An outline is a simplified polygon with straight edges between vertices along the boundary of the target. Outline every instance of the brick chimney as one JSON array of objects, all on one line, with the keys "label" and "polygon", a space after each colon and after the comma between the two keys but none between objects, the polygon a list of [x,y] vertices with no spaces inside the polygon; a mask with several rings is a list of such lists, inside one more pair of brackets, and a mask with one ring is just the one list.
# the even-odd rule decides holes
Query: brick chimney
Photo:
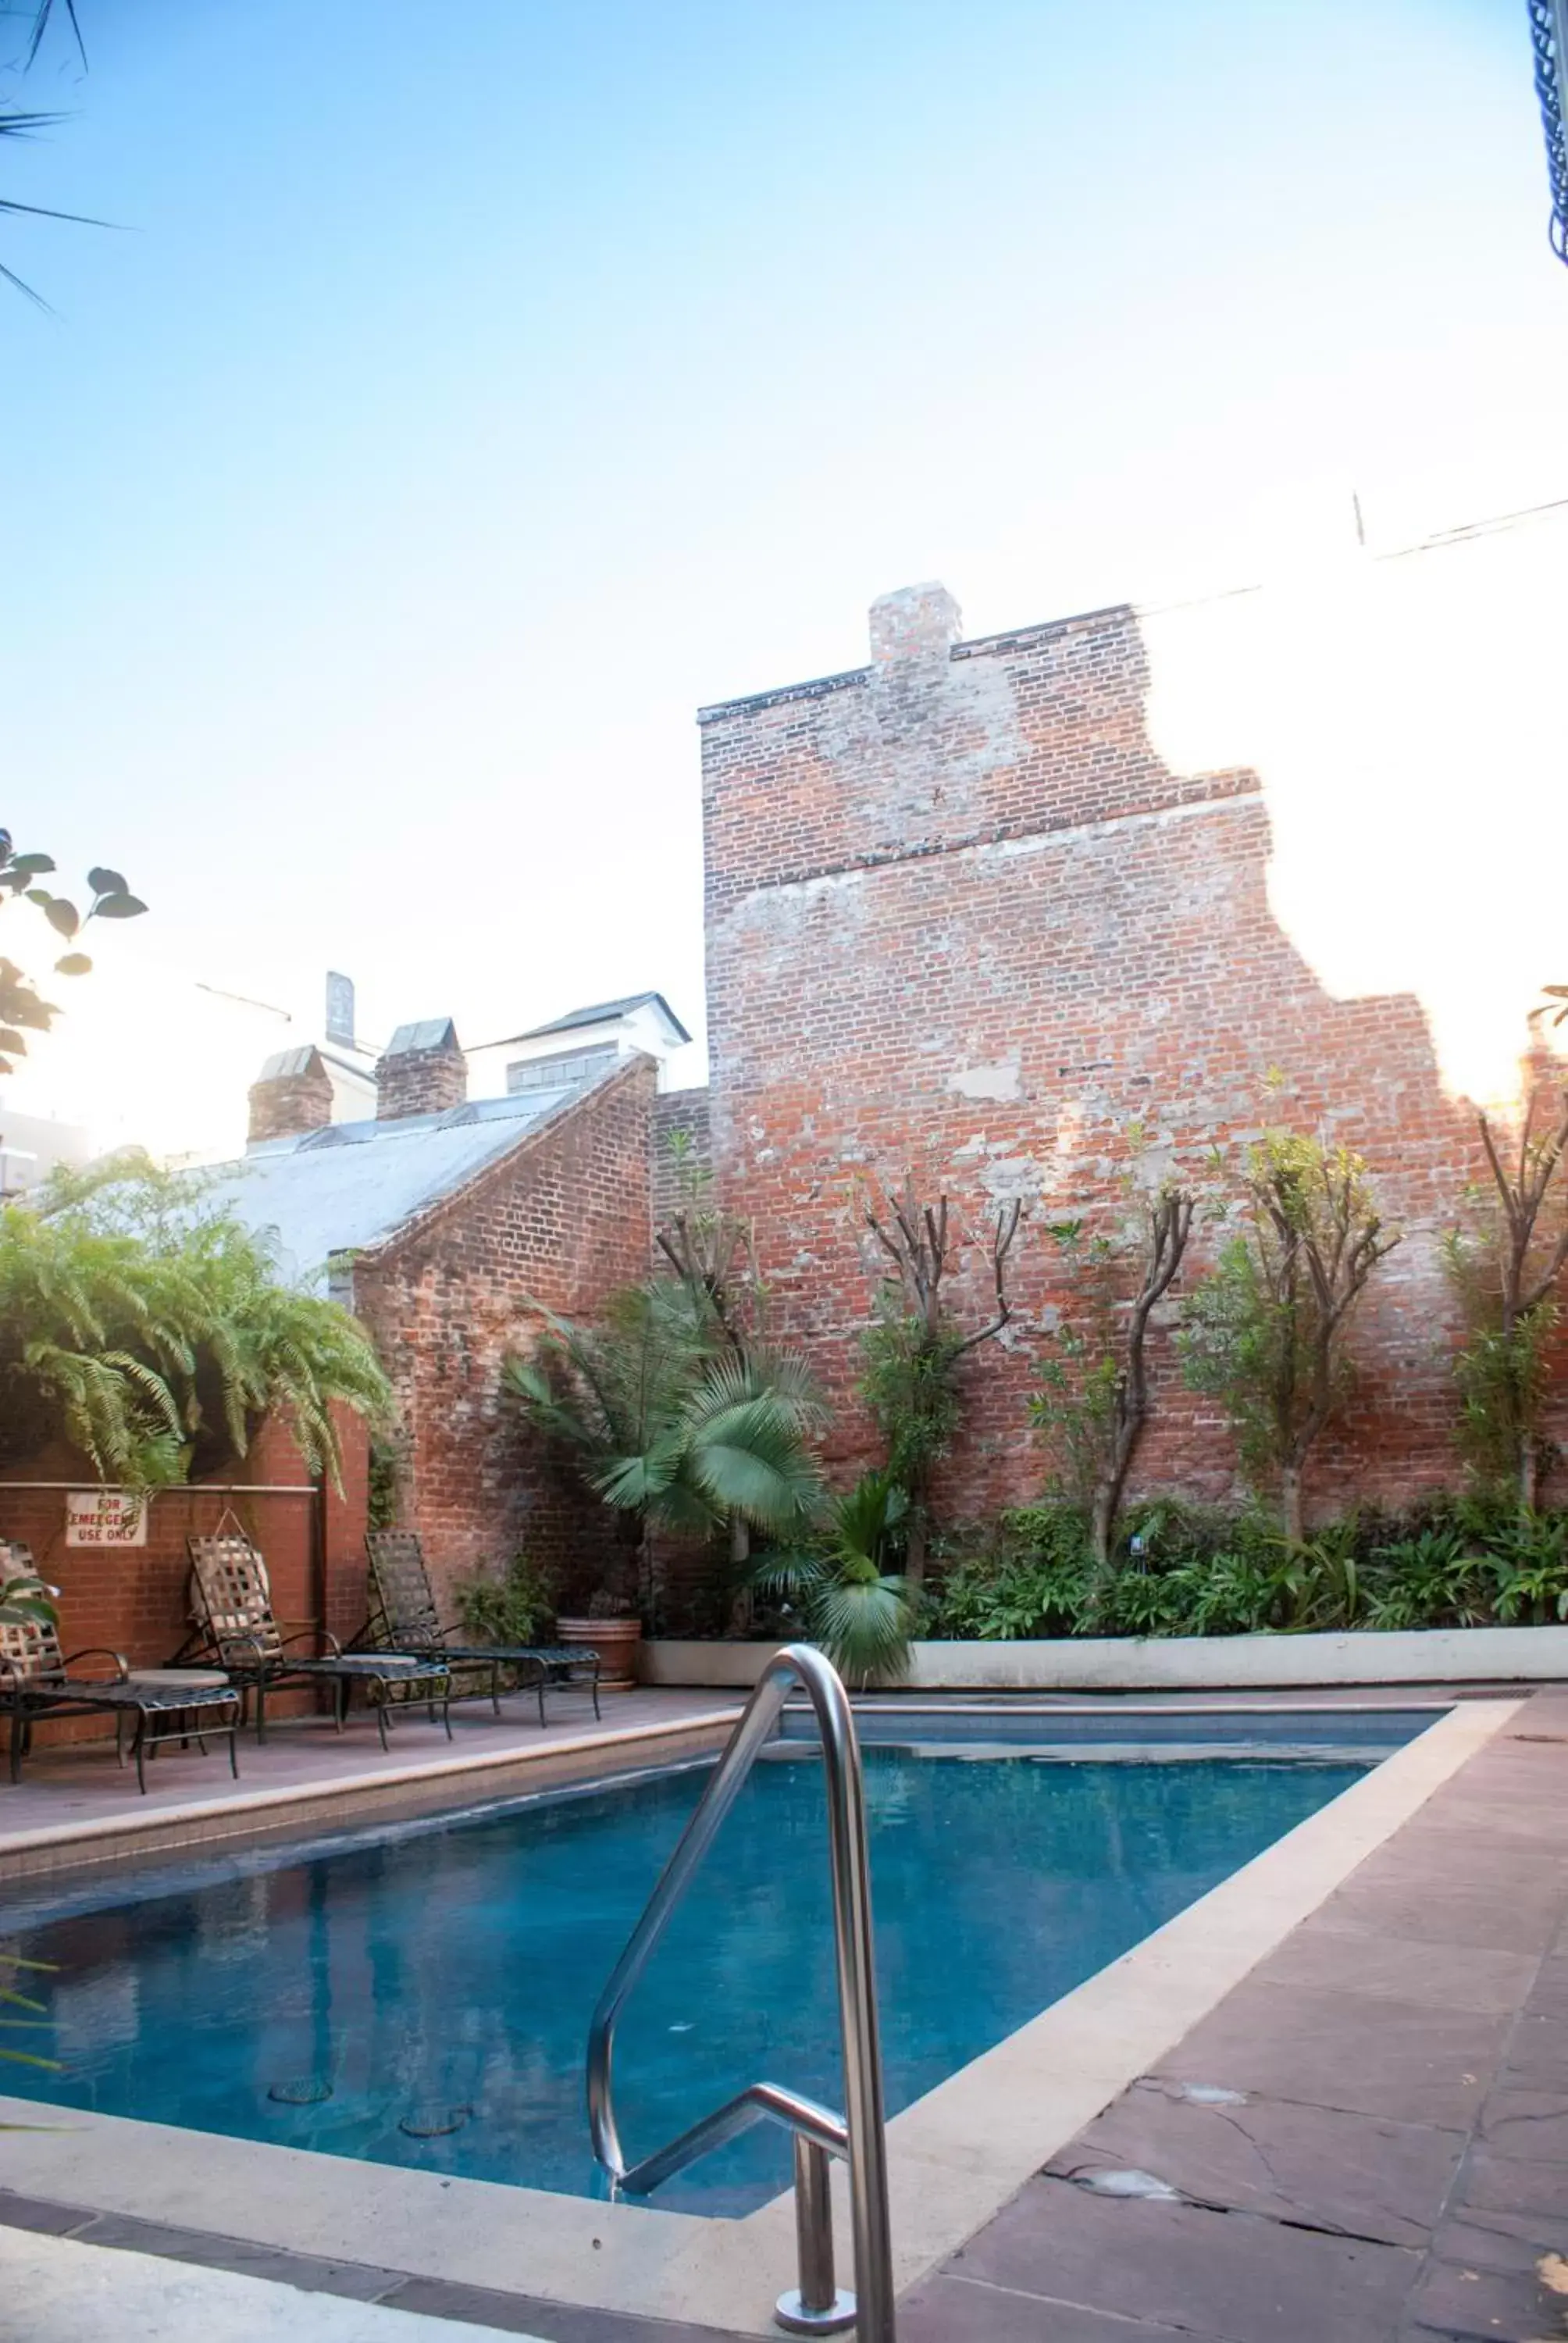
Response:
[{"label": "brick chimney", "polygon": [[890,663],[912,659],[946,661],[952,648],[962,637],[962,615],[954,596],[939,582],[933,581],[900,589],[879,598],[869,608],[870,646],[874,668],[886,668]]},{"label": "brick chimney", "polygon": [[467,1061],[450,1018],[437,1018],[398,1027],[377,1068],[377,1120],[387,1121],[446,1111],[466,1103],[467,1081]]},{"label": "brick chimney", "polygon": [[266,1060],[259,1078],[248,1092],[249,1116],[247,1144],[254,1146],[271,1140],[305,1133],[327,1126],[332,1119],[333,1093],[329,1076],[317,1046],[306,1045],[280,1052]]}]

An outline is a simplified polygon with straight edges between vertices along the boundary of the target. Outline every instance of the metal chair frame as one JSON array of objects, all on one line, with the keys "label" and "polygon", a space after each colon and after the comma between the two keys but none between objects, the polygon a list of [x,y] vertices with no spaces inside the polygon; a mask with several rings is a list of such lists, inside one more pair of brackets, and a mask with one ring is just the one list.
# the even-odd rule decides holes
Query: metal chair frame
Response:
[{"label": "metal chair frame", "polygon": [[527,1680],[517,1687],[536,1692],[541,1727],[546,1724],[545,1692],[553,1685],[568,1685],[574,1674],[588,1674],[596,1721],[600,1719],[599,1688],[600,1655],[588,1646],[485,1645],[449,1640],[464,1634],[461,1622],[441,1623],[418,1532],[403,1529],[367,1532],[366,1544],[371,1591],[371,1614],[355,1644],[367,1638],[381,1648],[420,1651],[447,1659],[457,1667],[487,1671],[487,1684],[480,1684],[468,1697],[488,1697],[498,1716],[502,1669],[527,1671]]},{"label": "metal chair frame", "polygon": [[[138,1683],[123,1654],[107,1647],[86,1647],[68,1654],[64,1652],[56,1626],[39,1621],[0,1623],[0,1709],[9,1715],[9,1772],[12,1784],[19,1784],[35,1719],[102,1714],[115,1716],[116,1763],[126,1763],[126,1722],[133,1715],[136,1720],[130,1745],[141,1794],[146,1795],[146,1760],[160,1746],[177,1739],[186,1747],[193,1737],[205,1755],[207,1734],[227,1737],[231,1775],[238,1779],[236,1738],[243,1710],[240,1692],[228,1684],[156,1688]],[[0,1578],[35,1573],[31,1549],[18,1542],[0,1542]],[[72,1674],[83,1662],[109,1661],[113,1673],[105,1676]],[[166,1730],[155,1725],[154,1719],[172,1718]]]},{"label": "metal chair frame", "polygon": [[[382,1749],[388,1747],[388,1710],[395,1704],[422,1702],[434,1724],[438,1714],[450,1740],[450,1672],[428,1654],[408,1652],[347,1653],[332,1633],[312,1623],[279,1621],[273,1611],[269,1574],[262,1554],[242,1534],[186,1537],[196,1626],[170,1665],[186,1664],[204,1652],[211,1654],[247,1696],[254,1692],[257,1741],[266,1742],[266,1703],[269,1693],[293,1684],[331,1683],[335,1729],[343,1731],[351,1688],[359,1683],[376,1714]],[[327,1654],[297,1653],[293,1647],[307,1642],[326,1644]]]}]

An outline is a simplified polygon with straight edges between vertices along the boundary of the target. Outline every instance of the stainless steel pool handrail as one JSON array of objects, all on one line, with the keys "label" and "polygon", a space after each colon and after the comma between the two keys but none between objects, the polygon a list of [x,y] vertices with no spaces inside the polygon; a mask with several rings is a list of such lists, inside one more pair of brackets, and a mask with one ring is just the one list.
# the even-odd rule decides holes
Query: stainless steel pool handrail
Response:
[{"label": "stainless steel pool handrail", "polygon": [[[856,2292],[854,2317],[859,2343],[897,2343],[881,2069],[874,1972],[864,1792],[858,1737],[845,1685],[829,1662],[811,1646],[795,1644],[773,1654],[597,2006],[590,2027],[588,2052],[588,2098],[594,2152],[617,2190],[644,2196],[689,2163],[760,2119],[778,2121],[796,2136],[797,2225],[801,2261],[799,2318],[779,2310],[798,2332],[845,2325],[828,2309],[833,2298],[830,2219],[824,2154],[842,2155],[849,2167]],[[614,2034],[619,2013],[774,1727],[789,1691],[798,1682],[809,1695],[821,1735],[829,1824],[829,1859],[846,2107],[843,2117],[782,2087],[759,2081],[655,2153],[628,2167],[620,2143],[611,2095]]]}]

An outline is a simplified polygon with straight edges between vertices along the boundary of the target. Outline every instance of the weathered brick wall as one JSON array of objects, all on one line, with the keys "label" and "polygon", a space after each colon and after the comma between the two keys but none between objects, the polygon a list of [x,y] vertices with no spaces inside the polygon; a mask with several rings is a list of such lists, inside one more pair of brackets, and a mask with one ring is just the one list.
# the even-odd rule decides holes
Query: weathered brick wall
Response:
[{"label": "weathered brick wall", "polygon": [[[0,1473],[0,1536],[27,1544],[45,1579],[59,1587],[61,1636],[67,1652],[96,1646],[120,1652],[133,1665],[158,1665],[175,1654],[188,1633],[186,1535],[215,1533],[230,1512],[266,1557],[278,1616],[299,1622],[321,1621],[345,1639],[364,1623],[367,1442],[360,1419],[344,1411],[338,1420],[344,1452],[343,1493],[328,1490],[317,1522],[317,1502],[295,1444],[281,1423],[265,1424],[244,1460],[205,1483],[158,1491],[150,1498],[146,1545],[119,1549],[70,1548],[65,1544],[65,1490],[25,1484],[54,1482],[91,1489],[97,1476],[64,1445]],[[101,1720],[49,1726],[45,1738],[102,1736]],[[314,1694],[281,1698],[280,1708],[314,1706]],[[215,1483],[239,1481],[251,1486],[228,1491]]]},{"label": "weathered brick wall", "polygon": [[589,1321],[608,1293],[648,1272],[650,1141],[657,1071],[651,1059],[636,1058],[608,1081],[565,1109],[501,1161],[354,1266],[353,1304],[372,1332],[395,1386],[400,1419],[400,1519],[421,1533],[434,1576],[445,1590],[455,1576],[501,1564],[520,1546],[555,1576],[564,1606],[586,1600],[600,1580],[613,1546],[616,1521],[526,1435],[500,1390],[499,1371],[508,1352],[527,1348],[541,1324],[540,1308]]},{"label": "weathered brick wall", "polygon": [[[1370,1161],[1386,1216],[1409,1234],[1364,1301],[1354,1329],[1357,1394],[1311,1474],[1310,1500],[1321,1513],[1360,1495],[1393,1499],[1458,1476],[1452,1449],[1452,1319],[1435,1249],[1462,1187],[1479,1170],[1469,1109],[1445,1096],[1422,1010],[1411,995],[1333,1001],[1275,920],[1267,900],[1270,821],[1255,774],[1171,771],[1144,728],[1149,672],[1138,618],[1123,607],[987,641],[959,643],[951,598],[925,588],[878,607],[870,668],[702,711],[713,1150],[725,1200],[753,1216],[779,1332],[807,1345],[835,1400],[831,1455],[845,1472],[871,1455],[870,1432],[851,1393],[875,1277],[855,1199],[866,1181],[914,1170],[982,1235],[1000,1200],[1030,1198],[1036,1227],[1014,1249],[1015,1325],[963,1369],[973,1405],[943,1493],[950,1512],[967,1514],[1040,1494],[1043,1470],[1025,1414],[1044,1324],[1070,1298],[1040,1224],[1114,1204],[1130,1121],[1146,1127],[1153,1168],[1206,1180],[1210,1150],[1258,1131],[1265,1113],[1350,1143]],[[1166,1332],[1158,1343],[1157,1413],[1140,1462],[1141,1485],[1218,1497],[1236,1487],[1231,1440],[1211,1407],[1181,1390]],[[972,1325],[988,1306],[986,1251],[970,1245],[953,1289]],[[1287,1086],[1266,1110],[1265,1080],[1277,1067]]]}]

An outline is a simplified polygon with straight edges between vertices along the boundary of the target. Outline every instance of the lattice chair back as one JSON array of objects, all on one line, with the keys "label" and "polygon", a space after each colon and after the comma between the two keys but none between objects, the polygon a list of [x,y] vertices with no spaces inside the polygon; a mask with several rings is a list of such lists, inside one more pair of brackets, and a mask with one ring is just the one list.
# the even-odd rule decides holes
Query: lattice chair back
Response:
[{"label": "lattice chair back", "polygon": [[187,1537],[197,1615],[226,1666],[279,1657],[283,1649],[283,1636],[273,1614],[270,1584],[264,1557],[246,1537],[236,1533]]},{"label": "lattice chair back", "polygon": [[442,1631],[418,1534],[408,1530],[391,1529],[367,1533],[366,1545],[377,1612],[377,1626],[394,1646],[404,1644],[418,1647],[439,1642]]},{"label": "lattice chair back", "polygon": [[[0,1624],[0,1674],[33,1680],[64,1673],[64,1657],[55,1624],[29,1619]],[[37,1576],[31,1549],[24,1543],[0,1541],[0,1585],[11,1579]]]}]

